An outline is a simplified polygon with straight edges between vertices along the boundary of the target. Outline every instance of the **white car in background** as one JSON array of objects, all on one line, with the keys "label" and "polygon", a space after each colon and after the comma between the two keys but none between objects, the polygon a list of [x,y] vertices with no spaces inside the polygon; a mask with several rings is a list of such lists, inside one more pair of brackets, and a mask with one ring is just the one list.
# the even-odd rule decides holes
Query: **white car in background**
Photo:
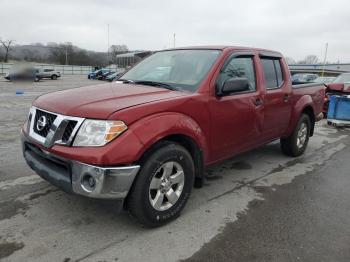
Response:
[{"label": "white car in background", "polygon": [[328,84],[333,82],[336,78],[337,77],[320,77],[316,78],[313,82],[320,83]]},{"label": "white car in background", "polygon": [[53,69],[37,69],[37,74],[41,79],[44,78],[49,78],[53,80],[55,80],[60,77],[61,77],[61,76],[60,72],[57,71]]}]

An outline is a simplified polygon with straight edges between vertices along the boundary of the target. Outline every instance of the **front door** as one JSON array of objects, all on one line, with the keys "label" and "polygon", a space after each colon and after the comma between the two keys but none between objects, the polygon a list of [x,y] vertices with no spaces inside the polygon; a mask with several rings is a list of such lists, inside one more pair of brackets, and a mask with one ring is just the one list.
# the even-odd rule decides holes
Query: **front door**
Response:
[{"label": "front door", "polygon": [[261,132],[262,124],[261,118],[263,107],[261,97],[261,93],[257,87],[256,80],[254,55],[244,54],[245,55],[233,54],[224,64],[216,81],[217,88],[221,87],[225,81],[231,78],[246,78],[249,82],[249,91],[240,92],[228,94],[221,96],[212,97],[210,103],[211,123],[211,137],[212,157],[214,161],[222,159],[228,156],[236,154],[249,148],[257,141]]}]

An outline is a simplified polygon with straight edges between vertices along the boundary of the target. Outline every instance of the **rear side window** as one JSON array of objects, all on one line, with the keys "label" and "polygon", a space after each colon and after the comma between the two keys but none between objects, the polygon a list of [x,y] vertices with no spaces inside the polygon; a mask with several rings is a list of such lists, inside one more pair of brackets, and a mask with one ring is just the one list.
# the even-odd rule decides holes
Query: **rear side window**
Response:
[{"label": "rear side window", "polygon": [[281,66],[280,61],[280,59],[274,58],[261,58],[264,73],[266,86],[266,89],[274,89],[278,88],[282,85],[283,81],[283,75]]},{"label": "rear side window", "polygon": [[274,61],[276,72],[277,82],[278,86],[281,86],[283,82],[283,77],[282,70],[281,66],[280,61],[281,60],[278,59],[274,60]]}]

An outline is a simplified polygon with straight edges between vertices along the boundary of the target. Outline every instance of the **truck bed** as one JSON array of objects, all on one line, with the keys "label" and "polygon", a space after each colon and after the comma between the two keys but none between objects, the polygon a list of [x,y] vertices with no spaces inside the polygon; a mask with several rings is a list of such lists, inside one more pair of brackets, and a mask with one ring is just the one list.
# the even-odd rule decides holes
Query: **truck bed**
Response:
[{"label": "truck bed", "polygon": [[304,88],[318,86],[318,87],[320,86],[324,86],[326,89],[326,86],[322,83],[316,83],[310,82],[312,83],[308,82],[307,83],[305,82],[293,82],[292,87],[293,89],[300,88]]}]

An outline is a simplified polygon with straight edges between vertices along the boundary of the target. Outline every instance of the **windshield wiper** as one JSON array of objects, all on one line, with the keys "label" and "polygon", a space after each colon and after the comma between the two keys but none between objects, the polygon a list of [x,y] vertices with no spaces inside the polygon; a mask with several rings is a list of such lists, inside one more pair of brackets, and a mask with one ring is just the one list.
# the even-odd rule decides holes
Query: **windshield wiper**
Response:
[{"label": "windshield wiper", "polygon": [[137,84],[153,86],[162,87],[170,90],[177,91],[178,91],[178,89],[168,84],[162,82],[150,81],[145,80],[135,81],[127,79],[119,79],[116,81],[121,81],[125,84]]},{"label": "windshield wiper", "polygon": [[147,85],[161,87],[171,90],[178,91],[178,89],[168,84],[162,82],[150,81],[135,81],[134,83],[136,84]]},{"label": "windshield wiper", "polygon": [[117,79],[117,81],[121,81],[125,84],[126,83],[136,83],[134,81],[126,79]]}]

